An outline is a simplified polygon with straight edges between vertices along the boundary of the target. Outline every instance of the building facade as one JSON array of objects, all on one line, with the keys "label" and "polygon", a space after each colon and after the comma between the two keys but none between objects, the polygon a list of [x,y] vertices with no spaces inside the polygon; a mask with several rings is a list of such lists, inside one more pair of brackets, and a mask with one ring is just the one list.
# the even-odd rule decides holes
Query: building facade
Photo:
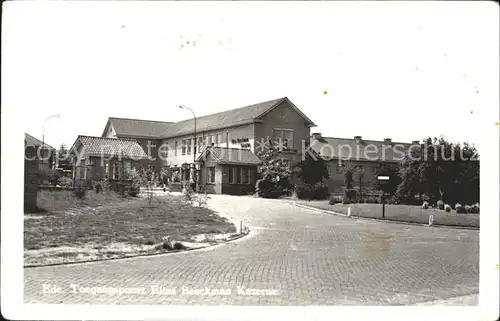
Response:
[{"label": "building facade", "polygon": [[[343,186],[343,167],[348,162],[356,168],[354,183],[369,188],[373,185],[373,175],[380,166],[394,166],[402,159],[410,144],[392,142],[389,138],[382,141],[367,141],[358,136],[353,139],[323,137],[317,133],[311,135],[311,128],[316,126],[290,99],[285,97],[277,99],[209,115],[176,122],[167,122],[109,117],[101,137],[79,137],[79,145],[91,144],[90,139],[99,147],[94,148],[95,155],[84,161],[92,163],[91,158],[97,159],[98,149],[105,148],[110,141],[117,146],[132,146],[141,150],[140,157],[131,166],[153,167],[157,173],[162,173],[163,177],[173,190],[181,190],[182,182],[189,182],[208,193],[247,194],[253,193],[256,180],[258,176],[259,152],[270,148],[270,142],[281,151],[280,156],[291,165],[302,159],[307,150],[314,150],[327,160],[330,177],[327,182],[331,193],[341,190]],[[91,179],[103,177],[103,171],[114,178],[113,169],[94,169]],[[370,148],[376,149],[375,156],[366,156]]]},{"label": "building facade", "polygon": [[[163,168],[168,168],[170,182],[174,185],[179,184],[183,181],[193,181],[210,192],[217,193],[247,194],[252,192],[255,185],[259,151],[269,148],[269,142],[273,141],[282,147],[282,157],[292,163],[300,159],[304,141],[310,138],[310,128],[316,125],[287,98],[282,98],[214,114],[198,117],[195,126],[194,118],[174,123],[117,118],[110,118],[107,123],[103,132],[103,137],[119,139],[135,139],[149,157],[143,164],[155,167],[158,172]],[[229,158],[222,161],[214,159],[214,155]],[[214,184],[210,181],[214,177]]]}]

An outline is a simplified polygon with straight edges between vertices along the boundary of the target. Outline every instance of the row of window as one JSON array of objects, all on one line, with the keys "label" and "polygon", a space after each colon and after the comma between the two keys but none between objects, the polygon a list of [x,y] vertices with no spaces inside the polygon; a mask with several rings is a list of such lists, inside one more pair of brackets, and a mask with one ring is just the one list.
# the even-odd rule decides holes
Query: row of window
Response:
[{"label": "row of window", "polygon": [[[230,184],[252,184],[252,177],[251,179],[252,172],[250,168],[242,167],[230,167],[229,170],[229,180],[228,180]],[[215,183],[215,167],[207,167],[207,183],[211,184]]]},{"label": "row of window", "polygon": [[[202,137],[197,137],[197,144],[195,144],[194,139],[186,139],[179,141],[174,142],[175,146],[174,151],[176,157],[178,154],[178,150],[180,149],[182,155],[191,155],[191,153],[200,153],[204,143],[207,146],[218,145],[226,142],[225,135],[218,133]],[[285,148],[293,148],[293,130],[289,129],[273,129],[273,139],[275,143],[280,145]],[[161,152],[163,157],[168,157],[168,151],[169,149],[167,143],[161,147]],[[151,144],[151,140],[147,142],[150,147],[152,156],[156,154],[156,144]],[[180,142],[181,146],[179,149],[179,143]]]},{"label": "row of window", "polygon": [[246,167],[230,167],[229,170],[229,183],[232,184],[251,184],[251,169]]}]

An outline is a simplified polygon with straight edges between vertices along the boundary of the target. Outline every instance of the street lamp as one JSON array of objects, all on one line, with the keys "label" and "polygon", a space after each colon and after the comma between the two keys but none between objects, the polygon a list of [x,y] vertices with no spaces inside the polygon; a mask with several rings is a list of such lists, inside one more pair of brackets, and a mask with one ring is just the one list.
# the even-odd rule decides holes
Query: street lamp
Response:
[{"label": "street lamp", "polygon": [[382,218],[385,218],[385,190],[388,183],[390,179],[390,176],[385,176],[378,176],[377,178],[382,188],[382,195],[381,199],[382,203]]},{"label": "street lamp", "polygon": [[[45,147],[44,141],[45,131],[45,123],[49,120],[53,118],[58,118],[62,115],[58,114],[54,114],[46,118],[43,123],[42,134],[42,154]],[[44,161],[43,155],[42,158],[42,165]]]},{"label": "street lamp", "polygon": [[196,116],[193,110],[190,108],[184,105],[179,105],[179,108],[188,110],[193,114],[194,122],[194,133],[193,152],[193,180],[195,183],[195,179],[194,175],[195,173],[196,153],[197,149],[196,147],[197,143],[196,130]]}]

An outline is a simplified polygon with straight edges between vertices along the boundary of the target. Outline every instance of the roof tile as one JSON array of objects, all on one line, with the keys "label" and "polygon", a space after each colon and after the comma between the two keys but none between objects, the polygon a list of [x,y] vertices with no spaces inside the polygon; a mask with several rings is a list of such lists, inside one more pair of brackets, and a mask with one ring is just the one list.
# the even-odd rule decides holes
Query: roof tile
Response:
[{"label": "roof tile", "polygon": [[312,138],[310,148],[321,154],[324,158],[331,159],[349,159],[353,160],[384,161],[396,162],[401,161],[408,151],[411,144],[405,143],[393,142],[389,145],[382,141],[364,140],[358,143],[355,139],[344,138],[322,137],[320,140]]},{"label": "roof tile", "polygon": [[136,140],[130,139],[105,138],[101,137],[84,136],[80,135],[77,139],[81,142],[84,147],[84,153],[87,154],[104,156],[108,157],[111,156],[115,156],[117,157],[121,155],[126,158],[134,158],[143,159],[148,157]]}]

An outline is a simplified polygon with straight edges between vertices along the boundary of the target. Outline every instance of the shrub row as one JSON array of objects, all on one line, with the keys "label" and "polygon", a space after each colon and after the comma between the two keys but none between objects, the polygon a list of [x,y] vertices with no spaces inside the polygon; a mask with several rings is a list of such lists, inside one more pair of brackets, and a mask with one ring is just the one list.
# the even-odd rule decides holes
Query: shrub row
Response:
[{"label": "shrub row", "polygon": [[[471,205],[466,205],[464,206],[458,203],[453,207],[447,204],[446,204],[442,201],[438,201],[437,203],[437,207],[442,210],[444,210],[447,212],[451,212],[452,208],[453,209],[457,212],[455,213],[463,214],[470,213],[475,214],[479,214],[479,204]],[[422,209],[427,209],[430,207],[428,202],[424,201],[422,205]]]},{"label": "shrub row", "polygon": [[299,199],[318,200],[322,200],[327,199],[329,194],[328,190],[328,186],[323,182],[319,182],[314,184],[306,184],[302,183],[295,186],[295,190],[296,194]]}]

